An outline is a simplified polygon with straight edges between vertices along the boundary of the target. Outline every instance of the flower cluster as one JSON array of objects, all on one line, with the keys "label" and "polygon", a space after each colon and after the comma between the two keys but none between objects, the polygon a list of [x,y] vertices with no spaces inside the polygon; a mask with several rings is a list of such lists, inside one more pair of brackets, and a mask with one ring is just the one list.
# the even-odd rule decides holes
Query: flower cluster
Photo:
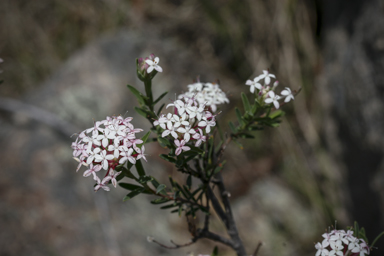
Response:
[{"label": "flower cluster", "polygon": [[226,103],[230,103],[225,93],[220,89],[219,84],[205,83],[198,82],[193,84],[188,85],[188,92],[187,92],[183,94],[179,95],[179,99],[184,98],[182,97],[193,98],[201,104],[204,104],[209,107],[212,112],[216,112],[217,108],[217,105]]},{"label": "flower cluster", "polygon": [[285,104],[286,103],[294,99],[294,97],[290,89],[291,88],[286,87],[282,92],[281,90],[281,96],[275,93],[275,89],[280,83],[276,80],[271,87],[272,79],[276,79],[275,74],[270,74],[268,70],[263,70],[263,74],[256,77],[252,80],[247,80],[246,85],[250,86],[250,92],[255,93],[256,97],[267,104],[273,104],[277,110],[280,106],[279,100],[284,99]]},{"label": "flower cluster", "polygon": [[[146,160],[144,153],[145,150],[144,145],[139,146],[144,142],[136,137],[136,133],[143,131],[142,129],[136,128],[131,124],[132,117],[123,118],[122,116],[107,117],[106,120],[94,122],[94,126],[81,132],[72,144],[73,154],[74,159],[79,162],[76,172],[84,165],[88,168],[82,176],[87,177],[92,175],[97,184],[94,189],[96,191],[101,188],[109,192],[108,182],[111,182],[116,188],[116,177],[122,172],[115,172],[116,167],[125,163],[128,161],[135,165],[137,159],[142,159]],[[102,181],[96,173],[103,169],[107,172]]]},{"label": "flower cluster", "polygon": [[359,239],[353,236],[353,231],[351,230],[346,231],[342,230],[333,230],[329,233],[325,233],[321,236],[325,239],[321,242],[323,243],[318,242],[315,246],[317,250],[316,256],[336,256],[334,255],[343,256],[355,256],[359,255],[360,256],[369,255],[370,251],[369,247],[363,239]]},{"label": "flower cluster", "polygon": [[204,103],[200,103],[194,98],[184,96],[168,105],[167,108],[173,105],[174,109],[173,113],[170,113],[161,115],[159,119],[154,122],[154,126],[159,126],[163,129],[162,136],[163,138],[169,136],[173,136],[176,147],[175,155],[179,155],[183,151],[187,151],[191,148],[185,145],[189,142],[194,141],[196,147],[200,146],[207,138],[206,134],[210,133],[212,127],[216,126],[215,117],[210,111],[206,110],[206,106]]}]

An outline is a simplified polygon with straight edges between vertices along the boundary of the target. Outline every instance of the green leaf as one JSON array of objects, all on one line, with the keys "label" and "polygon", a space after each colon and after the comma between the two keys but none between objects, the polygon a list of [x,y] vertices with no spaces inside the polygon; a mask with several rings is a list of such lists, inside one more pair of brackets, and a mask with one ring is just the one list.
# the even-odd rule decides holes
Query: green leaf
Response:
[{"label": "green leaf", "polygon": [[256,138],[252,135],[247,133],[241,133],[239,136],[239,137],[244,138],[252,138],[250,139]]},{"label": "green leaf", "polygon": [[251,107],[247,97],[243,91],[241,94],[241,96],[243,103],[245,111],[248,112],[251,110]]},{"label": "green leaf", "polygon": [[119,167],[118,165],[117,170],[118,171],[122,171],[122,172],[126,177],[136,180],[136,177],[132,174],[130,170],[124,167]]},{"label": "green leaf", "polygon": [[154,105],[160,101],[168,92],[167,90],[166,92],[165,92],[158,97],[153,103],[153,105]]},{"label": "green leaf", "polygon": [[164,154],[160,154],[160,158],[161,158],[167,161],[172,163],[176,163],[176,159],[175,159],[172,157],[168,155]]},{"label": "green leaf", "polygon": [[165,203],[171,201],[167,198],[157,198],[159,199],[155,199],[150,202],[153,204],[160,204]]},{"label": "green leaf", "polygon": [[245,123],[243,119],[239,109],[236,107],[235,106],[235,111],[238,121],[240,125],[244,125]]},{"label": "green leaf", "polygon": [[145,96],[137,90],[137,89],[130,85],[127,85],[127,86],[129,89],[135,96],[139,102],[140,105],[145,105],[145,101],[147,100],[147,97]]},{"label": "green leaf", "polygon": [[157,116],[159,116],[162,110],[165,105],[165,103],[161,105],[157,113]]},{"label": "green leaf", "polygon": [[281,111],[283,110],[278,110],[276,111],[275,111],[271,114],[268,116],[272,119],[278,118],[284,116],[285,112]]},{"label": "green leaf", "polygon": [[190,174],[187,179],[187,182],[186,182],[188,189],[191,189],[192,183],[192,177]]},{"label": "green leaf", "polygon": [[253,131],[263,130],[264,128],[261,126],[256,125],[248,127],[248,130]]},{"label": "green leaf", "polygon": [[237,130],[234,124],[230,121],[229,124],[231,130],[233,134],[236,134],[237,132]]},{"label": "green leaf", "polygon": [[223,162],[218,165],[215,169],[213,174],[215,174],[222,170],[226,162],[226,160],[223,161]]},{"label": "green leaf", "polygon": [[159,136],[158,135],[158,140],[161,146],[165,148],[169,148],[170,146],[170,144],[168,140],[163,138]]},{"label": "green leaf", "polygon": [[128,190],[132,191],[140,188],[144,188],[141,186],[135,185],[133,184],[120,182],[119,184],[118,182],[119,186],[120,186],[125,189]]},{"label": "green leaf", "polygon": [[384,235],[384,232],[383,232],[379,234],[374,240],[371,245],[371,249],[377,241]]},{"label": "green leaf", "polygon": [[216,245],[211,255],[212,256],[218,256],[218,248]]},{"label": "green leaf", "polygon": [[123,201],[127,201],[127,200],[131,199],[136,196],[143,192],[146,189],[142,187],[143,188],[138,188],[132,191],[123,198]]},{"label": "green leaf", "polygon": [[135,165],[137,172],[139,175],[140,176],[145,176],[146,174],[143,166],[141,162],[141,160],[136,160],[136,164]]},{"label": "green leaf", "polygon": [[[144,145],[147,141],[151,132],[152,131],[148,131],[142,138],[143,142]],[[138,144],[137,146],[139,146]]]},{"label": "green leaf", "polygon": [[150,118],[152,115],[152,113],[151,112],[144,109],[142,108],[136,107],[134,108],[137,113],[146,118]]},{"label": "green leaf", "polygon": [[356,220],[354,223],[354,230],[356,235],[360,234],[359,233],[359,226]]},{"label": "green leaf", "polygon": [[181,206],[180,204],[178,211],[178,213],[179,217],[180,217],[183,210],[182,204]]},{"label": "green leaf", "polygon": [[174,202],[172,203],[171,204],[160,207],[160,209],[166,209],[173,208],[179,206]]},{"label": "green leaf", "polygon": [[149,182],[153,180],[153,177],[149,176],[141,176],[138,180],[138,182],[142,184],[147,184],[145,183]]},{"label": "green leaf", "polygon": [[244,149],[243,145],[236,140],[233,140],[233,141],[242,151]]},{"label": "green leaf", "polygon": [[162,184],[161,184],[157,187],[156,194],[158,194],[162,192],[162,194],[165,193],[166,194],[164,190],[166,187],[166,185]]}]

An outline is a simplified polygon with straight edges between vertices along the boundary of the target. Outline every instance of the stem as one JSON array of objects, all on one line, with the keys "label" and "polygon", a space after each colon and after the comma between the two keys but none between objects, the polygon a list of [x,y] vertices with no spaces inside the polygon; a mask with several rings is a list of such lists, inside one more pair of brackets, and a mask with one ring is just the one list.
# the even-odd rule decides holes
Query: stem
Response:
[{"label": "stem", "polygon": [[151,90],[152,84],[152,80],[150,79],[148,79],[144,81],[144,82],[145,87],[146,95],[149,99],[149,101],[147,105],[150,109],[152,113],[153,111],[153,101],[152,88]]},{"label": "stem", "polygon": [[217,184],[220,192],[221,198],[225,208],[225,213],[227,222],[226,227],[227,225],[227,231],[233,242],[233,246],[232,247],[236,252],[238,256],[245,256],[247,255],[243,244],[241,239],[240,238],[236,225],[232,212],[229,199],[228,192],[225,188],[222,177],[221,173],[220,172],[215,175],[218,181],[216,184]]}]

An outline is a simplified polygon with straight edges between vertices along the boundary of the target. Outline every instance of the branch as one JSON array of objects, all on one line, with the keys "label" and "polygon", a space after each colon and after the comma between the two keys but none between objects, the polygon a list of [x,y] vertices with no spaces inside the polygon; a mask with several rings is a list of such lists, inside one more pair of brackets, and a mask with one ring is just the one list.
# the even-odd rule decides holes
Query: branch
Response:
[{"label": "branch", "polygon": [[65,136],[68,137],[74,133],[72,132],[80,130],[68,122],[61,119],[56,115],[44,109],[12,99],[0,97],[0,109],[12,112],[19,113],[23,113],[30,118],[46,124],[50,126]]},{"label": "branch", "polygon": [[259,242],[257,246],[257,247],[254,252],[251,256],[257,256],[258,253],[262,245],[262,242]]},{"label": "branch", "polygon": [[152,237],[148,237],[147,239],[150,243],[151,242],[155,243],[164,248],[169,249],[176,249],[184,247],[189,246],[195,243],[198,239],[194,240],[194,239],[187,243],[181,245],[174,243],[171,239],[170,241],[171,243],[175,245],[176,246],[168,246],[161,243],[157,241],[153,238]]}]

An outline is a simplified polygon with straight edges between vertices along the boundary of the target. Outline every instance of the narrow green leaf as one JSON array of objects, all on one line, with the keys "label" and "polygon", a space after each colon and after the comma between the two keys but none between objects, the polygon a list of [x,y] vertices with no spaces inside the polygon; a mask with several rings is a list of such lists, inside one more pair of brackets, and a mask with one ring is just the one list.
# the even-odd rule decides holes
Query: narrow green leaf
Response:
[{"label": "narrow green leaf", "polygon": [[131,199],[136,196],[143,192],[146,189],[144,188],[138,188],[134,190],[127,194],[123,199],[123,201],[127,201],[127,200]]},{"label": "narrow green leaf", "polygon": [[161,105],[157,113],[157,116],[159,116],[162,110],[165,105],[165,103]]},{"label": "narrow green leaf", "polygon": [[176,159],[175,159],[172,157],[168,155],[164,154],[160,154],[160,158],[161,158],[167,161],[172,163],[176,163]]},{"label": "narrow green leaf", "polygon": [[159,199],[155,199],[150,202],[153,204],[160,204],[165,203],[171,201],[169,199],[165,198],[157,198]]},{"label": "narrow green leaf", "polygon": [[215,169],[213,174],[215,174],[222,170],[226,162],[226,160],[223,161],[223,162],[218,165]]},{"label": "narrow green leaf", "polygon": [[136,180],[136,178],[131,172],[129,169],[122,167],[123,168],[119,168],[118,171],[122,171],[122,172],[126,177]]},{"label": "narrow green leaf", "polygon": [[136,107],[134,108],[137,113],[146,118],[150,118],[152,115],[150,114],[152,113],[142,108]]},{"label": "narrow green leaf", "polygon": [[141,162],[141,160],[136,160],[136,164],[135,164],[137,172],[138,172],[139,176],[145,176],[146,174],[143,166]]},{"label": "narrow green leaf", "polygon": [[159,136],[158,135],[158,140],[161,146],[165,148],[169,148],[170,146],[170,144],[168,140],[163,138]]},{"label": "narrow green leaf", "polygon": [[160,209],[166,209],[173,208],[179,206],[175,203],[171,203],[171,204],[160,207]]},{"label": "narrow green leaf", "polygon": [[236,134],[237,132],[237,130],[234,124],[230,121],[229,124],[231,130],[233,134]]},{"label": "narrow green leaf", "polygon": [[242,151],[244,149],[243,145],[236,140],[233,140],[233,141]]},{"label": "narrow green leaf", "polygon": [[165,190],[166,186],[167,185],[161,184],[157,187],[156,194],[162,193],[160,192],[164,192],[165,194],[164,188]]},{"label": "narrow green leaf", "polygon": [[187,182],[186,182],[188,189],[191,189],[192,183],[192,177],[190,174],[187,179]]},{"label": "narrow green leaf", "polygon": [[212,256],[218,256],[218,248],[216,245],[211,255]]},{"label": "narrow green leaf", "polygon": [[178,211],[178,213],[179,217],[180,217],[183,210],[182,204],[181,206],[180,204]]},{"label": "narrow green leaf", "polygon": [[283,110],[278,110],[276,111],[275,111],[271,114],[268,116],[272,119],[278,118],[284,116],[285,112],[281,111]]},{"label": "narrow green leaf", "polygon": [[138,182],[142,184],[147,184],[145,183],[149,182],[153,180],[153,177],[149,176],[141,176],[138,180]]},{"label": "narrow green leaf", "polygon": [[355,234],[357,234],[358,236],[359,232],[359,226],[356,220],[354,223],[354,228]]},{"label": "narrow green leaf", "polygon": [[144,188],[141,186],[135,185],[133,184],[120,182],[119,184],[118,182],[119,186],[120,186],[125,189],[128,190],[132,191],[140,188]]},{"label": "narrow green leaf", "polygon": [[240,125],[244,125],[245,123],[242,117],[240,110],[236,107],[235,106],[235,111],[238,121]]},{"label": "narrow green leaf", "polygon": [[252,135],[247,133],[241,133],[239,136],[239,137],[244,138],[252,138],[250,139],[256,138]]},{"label": "narrow green leaf", "polygon": [[158,97],[153,103],[153,105],[154,105],[160,101],[168,92],[167,90],[166,92],[165,92]]},{"label": "narrow green leaf", "polygon": [[248,112],[251,110],[251,107],[247,97],[243,91],[241,94],[241,96],[243,103],[245,111]]},{"label": "narrow green leaf", "polygon": [[383,236],[384,236],[384,232],[383,232],[379,234],[374,240],[371,245],[371,249],[377,241]]},{"label": "narrow green leaf", "polygon": [[127,85],[127,86],[131,92],[132,92],[139,102],[140,105],[145,105],[145,101],[147,97],[145,96],[137,90],[137,89],[130,85]]}]

